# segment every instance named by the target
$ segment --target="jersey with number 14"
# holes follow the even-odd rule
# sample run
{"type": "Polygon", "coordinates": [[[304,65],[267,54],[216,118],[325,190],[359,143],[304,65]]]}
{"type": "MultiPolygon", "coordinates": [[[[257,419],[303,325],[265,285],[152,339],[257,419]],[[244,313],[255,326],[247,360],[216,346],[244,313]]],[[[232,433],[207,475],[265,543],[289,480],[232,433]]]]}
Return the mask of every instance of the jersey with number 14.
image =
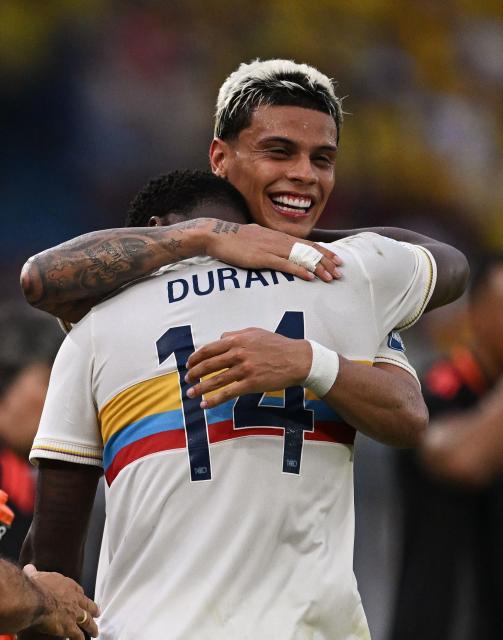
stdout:
{"type": "Polygon", "coordinates": [[[429,252],[366,232],[333,244],[333,248],[343,260],[344,278],[330,283],[306,282],[274,271],[242,271],[209,258],[190,259],[130,288],[98,306],[69,333],[55,363],[46,404],[31,459],[46,457],[105,467],[108,530],[102,551],[105,567],[96,591],[102,611],[100,626],[102,640],[144,638],[151,640],[362,640],[370,636],[352,570],[353,530],[353,429],[309,391],[297,386],[278,393],[251,394],[206,411],[186,396],[185,361],[196,348],[219,338],[223,332],[256,326],[293,338],[311,338],[351,359],[371,364],[380,343],[392,329],[409,327],[421,315],[435,284],[435,265],[429,252]]]}

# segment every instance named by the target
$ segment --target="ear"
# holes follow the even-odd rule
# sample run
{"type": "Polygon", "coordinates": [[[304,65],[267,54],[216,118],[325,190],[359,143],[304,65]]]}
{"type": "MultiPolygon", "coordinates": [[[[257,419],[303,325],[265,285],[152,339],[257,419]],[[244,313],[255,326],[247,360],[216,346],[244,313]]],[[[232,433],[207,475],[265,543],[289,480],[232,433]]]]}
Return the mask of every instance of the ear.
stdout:
{"type": "Polygon", "coordinates": [[[160,217],[158,216],[153,216],[149,219],[148,224],[149,227],[159,226],[163,226],[163,223],[160,217]]]}
{"type": "Polygon", "coordinates": [[[210,164],[212,172],[219,177],[226,179],[227,177],[227,163],[230,150],[229,145],[224,141],[219,138],[214,138],[210,146],[209,155],[210,164]]]}

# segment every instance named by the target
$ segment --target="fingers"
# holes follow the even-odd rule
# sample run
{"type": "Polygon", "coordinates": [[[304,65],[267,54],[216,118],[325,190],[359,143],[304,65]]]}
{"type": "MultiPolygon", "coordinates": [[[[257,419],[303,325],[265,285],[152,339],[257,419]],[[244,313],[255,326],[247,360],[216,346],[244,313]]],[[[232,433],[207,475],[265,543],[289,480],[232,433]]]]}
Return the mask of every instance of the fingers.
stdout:
{"type": "Polygon", "coordinates": [[[311,247],[312,246],[321,253],[322,253],[325,258],[331,263],[332,263],[336,266],[341,266],[342,262],[341,258],[335,253],[331,250],[317,243],[311,243],[311,247]]]}
{"type": "Polygon", "coordinates": [[[100,611],[98,605],[94,601],[87,597],[84,594],[79,604],[83,610],[87,611],[89,615],[94,618],[100,615],[100,611]]]}
{"type": "Polygon", "coordinates": [[[85,640],[85,637],[83,633],[79,628],[77,625],[72,631],[68,633],[67,638],[70,640],[85,640]]]}
{"type": "Polygon", "coordinates": [[[97,637],[98,633],[98,628],[95,621],[94,622],[93,616],[99,615],[97,606],[90,600],[86,598],[86,602],[83,611],[87,614],[84,621],[80,622],[77,619],[77,623],[80,628],[88,633],[92,637],[97,637]],[[96,612],[92,614],[91,609],[96,612]]]}
{"type": "MultiPolygon", "coordinates": [[[[315,276],[327,282],[340,278],[342,274],[338,267],[342,262],[338,256],[329,250],[314,243],[305,242],[321,253],[322,257],[317,264],[314,273],[315,276]]],[[[275,270],[290,273],[304,280],[313,280],[314,278],[313,273],[304,267],[297,264],[291,260],[271,255],[270,260],[275,270]]]]}
{"type": "Polygon", "coordinates": [[[321,259],[318,263],[314,272],[319,278],[327,282],[332,281],[330,280],[340,278],[342,274],[338,267],[342,264],[342,260],[332,251],[320,245],[313,243],[312,246],[324,256],[321,259]]]}
{"type": "MultiPolygon", "coordinates": [[[[317,277],[325,282],[329,282],[333,280],[335,276],[327,270],[321,260],[316,266],[314,273],[317,277]]],[[[340,273],[341,272],[337,271],[337,277],[340,277],[340,273]]]]}
{"type": "Polygon", "coordinates": [[[314,273],[319,277],[324,280],[329,281],[333,279],[339,279],[342,275],[342,273],[329,258],[323,257],[317,265],[314,273]],[[327,280],[327,275],[331,277],[327,280]]]}
{"type": "Polygon", "coordinates": [[[234,382],[230,384],[210,397],[202,401],[200,405],[202,409],[208,409],[212,408],[236,398],[249,392],[246,388],[246,381],[234,382]]]}
{"type": "Polygon", "coordinates": [[[282,272],[291,274],[301,279],[311,281],[315,279],[315,275],[305,268],[289,260],[288,257],[283,258],[270,254],[268,262],[272,265],[271,269],[282,272]]]}
{"type": "MultiPolygon", "coordinates": [[[[197,382],[202,378],[216,373],[222,375],[223,371],[228,369],[233,364],[234,360],[232,354],[227,351],[226,353],[210,358],[205,359],[200,362],[189,370],[185,378],[186,383],[197,382]]],[[[202,384],[208,385],[214,376],[211,377],[201,383],[202,384]]]]}
{"type": "Polygon", "coordinates": [[[36,567],[32,564],[28,564],[23,567],[23,572],[29,577],[33,577],[37,572],[37,571],[36,567]]]}
{"type": "Polygon", "coordinates": [[[231,344],[229,338],[223,338],[221,339],[207,344],[195,351],[188,359],[186,365],[189,370],[189,379],[186,381],[194,380],[198,377],[201,377],[207,373],[217,371],[220,369],[210,369],[199,375],[198,376],[199,370],[193,374],[194,367],[203,361],[220,355],[229,350],[231,344]]]}
{"type": "MultiPolygon", "coordinates": [[[[187,392],[187,395],[192,398],[197,396],[206,395],[218,389],[222,389],[227,386],[230,385],[236,381],[235,374],[231,372],[228,368],[225,372],[218,374],[199,383],[190,388],[187,392]]],[[[204,401],[205,406],[209,406],[205,403],[211,398],[206,397],[204,401]]],[[[235,367],[231,370],[234,371],[235,367]]]]}
{"type": "Polygon", "coordinates": [[[233,331],[225,332],[220,336],[221,339],[229,337],[236,335],[247,333],[251,330],[256,329],[253,327],[249,327],[242,329],[233,331]]]}

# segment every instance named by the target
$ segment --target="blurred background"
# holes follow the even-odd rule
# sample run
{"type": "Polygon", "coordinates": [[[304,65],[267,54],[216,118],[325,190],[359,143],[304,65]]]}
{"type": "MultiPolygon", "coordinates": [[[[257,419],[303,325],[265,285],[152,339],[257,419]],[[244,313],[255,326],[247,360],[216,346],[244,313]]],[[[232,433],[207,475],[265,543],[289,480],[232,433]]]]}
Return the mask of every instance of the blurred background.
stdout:
{"type": "MultiPolygon", "coordinates": [[[[19,299],[18,275],[23,262],[33,253],[90,230],[122,225],[128,202],[148,177],[171,169],[185,167],[207,167],[207,152],[212,136],[212,118],[218,86],[239,63],[255,58],[284,57],[311,64],[338,81],[346,113],[338,160],[336,188],[322,223],[327,229],[387,225],[411,228],[459,246],[471,258],[503,246],[503,6],[500,0],[316,0],[212,0],[131,1],[81,0],[2,0],[0,7],[0,243],[0,283],[4,307],[19,299]]],[[[400,541],[400,522],[392,451],[362,439],[357,457],[357,519],[356,569],[374,640],[386,639],[392,615],[400,541]]],[[[411,362],[421,371],[467,333],[464,301],[430,315],[405,337],[411,362]]]]}

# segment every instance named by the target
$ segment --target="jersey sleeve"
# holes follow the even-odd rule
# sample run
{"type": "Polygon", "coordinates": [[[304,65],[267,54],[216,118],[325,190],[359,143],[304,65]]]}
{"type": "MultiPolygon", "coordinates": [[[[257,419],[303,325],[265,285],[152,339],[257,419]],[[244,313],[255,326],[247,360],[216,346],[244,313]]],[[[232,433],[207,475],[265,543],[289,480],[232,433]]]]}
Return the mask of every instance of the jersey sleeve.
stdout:
{"type": "Polygon", "coordinates": [[[407,352],[402,338],[398,332],[392,330],[379,347],[374,360],[374,364],[381,363],[390,364],[401,368],[408,372],[418,383],[420,385],[419,379],[415,370],[409,362],[405,352],[407,352]]]}
{"type": "Polygon", "coordinates": [[[36,464],[39,459],[46,458],[96,466],[102,466],[102,440],[97,418],[97,413],[92,391],[92,380],[94,357],[92,341],[91,313],[74,327],[63,343],[54,362],[47,394],[39,426],[30,455],[30,461],[36,464]]]}
{"type": "Polygon", "coordinates": [[[377,332],[384,336],[394,329],[405,329],[410,327],[420,318],[430,299],[436,285],[436,262],[428,250],[420,246],[398,241],[370,232],[365,232],[352,237],[348,246],[354,250],[354,254],[368,278],[377,332]]]}

